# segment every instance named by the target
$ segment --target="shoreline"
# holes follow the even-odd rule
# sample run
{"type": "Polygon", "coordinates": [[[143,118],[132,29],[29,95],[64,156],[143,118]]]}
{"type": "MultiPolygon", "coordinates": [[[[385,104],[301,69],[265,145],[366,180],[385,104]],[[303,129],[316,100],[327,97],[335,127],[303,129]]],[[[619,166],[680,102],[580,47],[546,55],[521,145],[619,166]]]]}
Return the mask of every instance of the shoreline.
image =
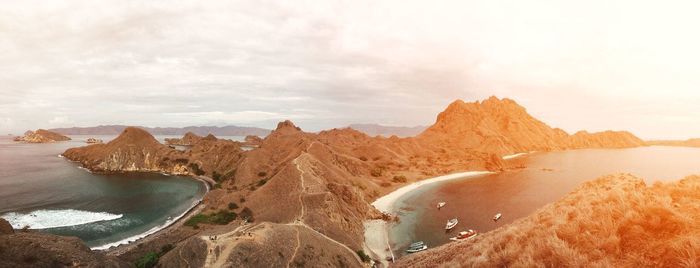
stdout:
{"type": "Polygon", "coordinates": [[[206,195],[211,189],[208,181],[201,178],[193,176],[188,176],[204,184],[205,188],[205,191],[201,198],[194,202],[186,211],[169,221],[167,221],[163,224],[155,226],[147,231],[121,240],[103,245],[89,248],[94,251],[101,251],[110,254],[118,254],[126,251],[132,247],[151,240],[155,237],[168,231],[174,227],[182,225],[183,222],[202,210],[205,206],[203,202],[206,195]]]}
{"type": "MultiPolygon", "coordinates": [[[[424,186],[436,183],[457,179],[467,178],[496,173],[491,171],[469,171],[444,175],[414,182],[397,189],[375,200],[371,205],[382,212],[392,214],[396,203],[401,197],[424,186]]],[[[383,267],[388,267],[387,257],[395,261],[395,257],[388,236],[389,223],[383,220],[366,220],[364,223],[365,230],[364,234],[365,242],[363,246],[374,259],[378,259],[383,265],[383,267]]]]}
{"type": "MultiPolygon", "coordinates": [[[[159,236],[172,230],[173,228],[181,226],[183,223],[194,215],[202,211],[205,206],[203,202],[206,194],[210,192],[212,185],[209,185],[213,179],[203,176],[186,176],[202,183],[205,187],[205,193],[196,202],[181,214],[169,221],[167,221],[163,224],[154,227],[145,232],[117,241],[103,245],[93,247],[89,248],[93,251],[100,251],[110,255],[119,255],[140,244],[150,241],[159,236]]],[[[183,175],[170,174],[162,172],[158,172],[163,175],[170,176],[181,176],[183,175]]]]}

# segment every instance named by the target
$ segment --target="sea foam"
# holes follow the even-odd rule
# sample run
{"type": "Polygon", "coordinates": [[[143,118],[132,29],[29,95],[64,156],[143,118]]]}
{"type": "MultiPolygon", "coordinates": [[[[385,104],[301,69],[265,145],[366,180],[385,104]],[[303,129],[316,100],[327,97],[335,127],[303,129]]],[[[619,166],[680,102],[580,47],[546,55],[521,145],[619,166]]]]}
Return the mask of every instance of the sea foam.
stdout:
{"type": "Polygon", "coordinates": [[[5,219],[16,229],[20,229],[27,226],[31,229],[45,229],[52,228],[73,226],[97,222],[115,220],[124,216],[121,214],[113,214],[105,212],[94,212],[69,209],[63,210],[38,210],[27,213],[19,213],[13,212],[2,215],[1,217],[5,219]]]}

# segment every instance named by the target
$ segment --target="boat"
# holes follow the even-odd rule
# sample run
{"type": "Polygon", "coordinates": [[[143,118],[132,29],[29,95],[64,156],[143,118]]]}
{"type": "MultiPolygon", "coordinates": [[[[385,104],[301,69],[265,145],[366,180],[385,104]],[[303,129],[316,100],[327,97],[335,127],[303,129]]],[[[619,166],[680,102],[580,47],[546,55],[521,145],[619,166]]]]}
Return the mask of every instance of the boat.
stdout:
{"type": "Polygon", "coordinates": [[[445,228],[446,230],[450,230],[455,227],[458,223],[458,219],[455,218],[453,219],[448,220],[445,228]]]}
{"type": "Polygon", "coordinates": [[[426,244],[424,242],[420,241],[421,242],[416,242],[411,244],[408,249],[404,250],[408,253],[414,253],[422,251],[427,249],[428,248],[426,244]]]}
{"type": "Polygon", "coordinates": [[[439,209],[445,206],[446,204],[446,202],[439,202],[437,205],[437,209],[439,209]]]}
{"type": "Polygon", "coordinates": [[[409,248],[413,247],[417,247],[425,245],[426,244],[422,241],[417,241],[419,242],[415,242],[409,245],[409,248]]]}
{"type": "Polygon", "coordinates": [[[501,213],[497,213],[493,218],[494,223],[495,222],[499,220],[502,216],[502,215],[501,213]]]}
{"type": "Polygon", "coordinates": [[[466,239],[469,239],[475,237],[477,234],[477,232],[471,229],[467,230],[469,231],[463,231],[461,232],[455,237],[450,238],[450,240],[455,241],[466,239]]]}

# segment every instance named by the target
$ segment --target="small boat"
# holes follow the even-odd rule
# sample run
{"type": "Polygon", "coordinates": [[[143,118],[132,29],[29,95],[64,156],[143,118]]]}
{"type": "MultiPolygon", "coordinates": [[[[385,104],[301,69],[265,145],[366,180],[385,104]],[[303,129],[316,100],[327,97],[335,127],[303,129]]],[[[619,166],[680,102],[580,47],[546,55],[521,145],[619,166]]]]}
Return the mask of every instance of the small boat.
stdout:
{"type": "Polygon", "coordinates": [[[453,219],[448,220],[445,228],[446,230],[450,230],[455,227],[458,223],[458,219],[455,218],[453,219]]]}
{"type": "Polygon", "coordinates": [[[415,242],[409,245],[409,248],[423,246],[426,244],[422,241],[417,241],[419,242],[415,242]]]}
{"type": "Polygon", "coordinates": [[[493,218],[494,223],[495,222],[499,220],[502,216],[502,215],[501,213],[497,213],[493,218]]]}
{"type": "Polygon", "coordinates": [[[427,249],[429,247],[422,242],[419,242],[411,244],[413,245],[416,244],[416,245],[414,246],[410,246],[408,249],[404,250],[408,253],[414,253],[422,251],[427,249]],[[417,243],[423,243],[421,244],[417,244],[417,243]]]}
{"type": "Polygon", "coordinates": [[[439,209],[445,206],[446,204],[446,202],[439,202],[437,205],[437,209],[439,209]]]}
{"type": "Polygon", "coordinates": [[[476,236],[477,234],[477,232],[471,229],[470,230],[461,232],[455,237],[450,238],[450,240],[455,241],[472,238],[476,236]]]}

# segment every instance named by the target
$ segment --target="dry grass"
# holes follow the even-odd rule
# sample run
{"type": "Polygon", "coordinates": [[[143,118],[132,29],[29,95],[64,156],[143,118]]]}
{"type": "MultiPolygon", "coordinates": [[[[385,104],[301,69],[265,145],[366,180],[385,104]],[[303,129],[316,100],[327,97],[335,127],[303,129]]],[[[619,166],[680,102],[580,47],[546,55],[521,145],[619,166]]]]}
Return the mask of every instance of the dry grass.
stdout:
{"type": "Polygon", "coordinates": [[[431,267],[438,265],[446,267],[698,267],[700,263],[700,177],[694,176],[669,184],[656,183],[648,187],[642,180],[631,175],[615,175],[603,177],[585,184],[559,201],[542,208],[534,214],[481,236],[474,240],[451,244],[402,259],[398,266],[431,267]]]}

